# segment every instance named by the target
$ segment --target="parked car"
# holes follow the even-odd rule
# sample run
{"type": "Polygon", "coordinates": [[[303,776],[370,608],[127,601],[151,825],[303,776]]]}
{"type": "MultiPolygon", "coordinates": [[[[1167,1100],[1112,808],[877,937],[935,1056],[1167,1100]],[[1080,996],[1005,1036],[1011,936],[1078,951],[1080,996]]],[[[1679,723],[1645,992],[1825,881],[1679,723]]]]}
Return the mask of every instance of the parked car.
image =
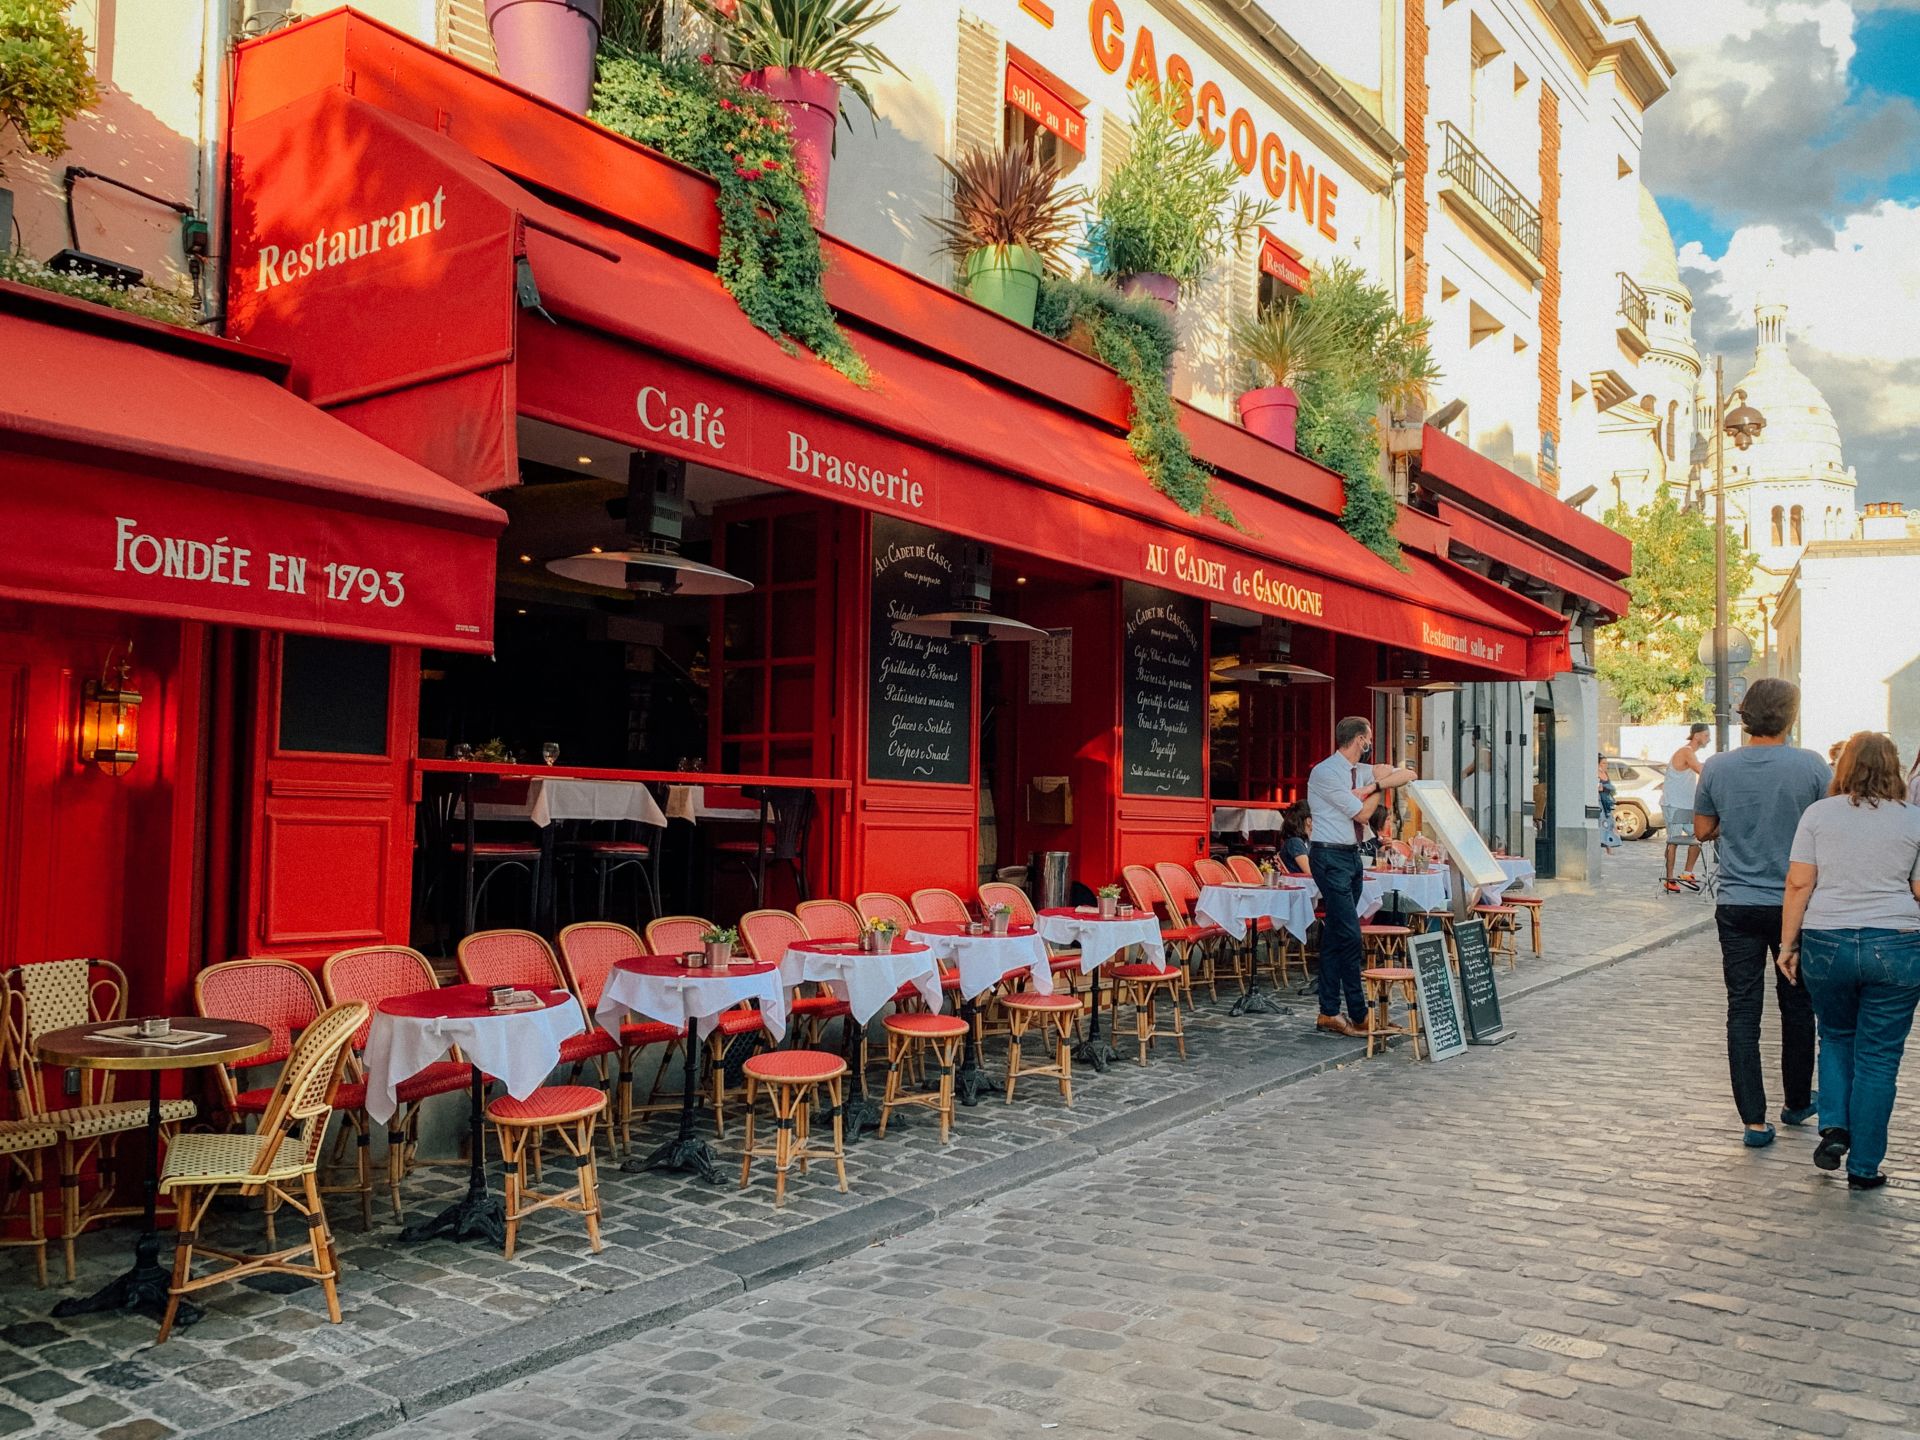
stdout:
{"type": "Polygon", "coordinates": [[[1665,762],[1634,758],[1609,758],[1606,763],[1615,788],[1614,819],[1616,832],[1623,841],[1639,840],[1666,828],[1662,806],[1662,793],[1667,766],[1665,762]]]}

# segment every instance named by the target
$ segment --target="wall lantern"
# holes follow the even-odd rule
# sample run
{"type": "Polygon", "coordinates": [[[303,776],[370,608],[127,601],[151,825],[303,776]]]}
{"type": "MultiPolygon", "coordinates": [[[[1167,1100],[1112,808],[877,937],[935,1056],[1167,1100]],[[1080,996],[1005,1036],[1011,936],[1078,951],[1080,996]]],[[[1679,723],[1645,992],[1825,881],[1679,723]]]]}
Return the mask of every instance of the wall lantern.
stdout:
{"type": "Polygon", "coordinates": [[[96,764],[106,775],[119,776],[131,768],[138,760],[138,718],[142,695],[129,688],[131,641],[116,666],[114,652],[110,652],[100,680],[86,680],[83,687],[78,749],[80,762],[96,764]]]}
{"type": "Polygon", "coordinates": [[[1733,398],[1742,402],[1725,416],[1724,426],[1727,437],[1732,438],[1738,450],[1745,451],[1760,437],[1767,423],[1763,414],[1746,403],[1745,391],[1736,391],[1733,398]]]}

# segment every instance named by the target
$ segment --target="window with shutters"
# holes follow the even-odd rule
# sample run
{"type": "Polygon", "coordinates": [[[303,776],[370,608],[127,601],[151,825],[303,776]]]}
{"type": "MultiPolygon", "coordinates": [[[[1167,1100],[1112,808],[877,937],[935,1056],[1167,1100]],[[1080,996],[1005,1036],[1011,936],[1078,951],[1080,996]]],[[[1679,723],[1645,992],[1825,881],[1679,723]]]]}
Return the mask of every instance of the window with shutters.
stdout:
{"type": "Polygon", "coordinates": [[[1003,143],[1005,120],[1003,54],[1000,36],[994,28],[974,16],[963,14],[959,22],[954,147],[956,156],[971,148],[995,150],[1003,143]]]}
{"type": "Polygon", "coordinates": [[[497,63],[486,19],[484,0],[438,0],[436,18],[437,46],[447,53],[490,72],[497,72],[497,63]]]}
{"type": "Polygon", "coordinates": [[[1099,170],[1100,184],[1106,184],[1125,161],[1130,152],[1131,134],[1126,122],[1114,112],[1102,109],[1101,113],[1099,170]]]}

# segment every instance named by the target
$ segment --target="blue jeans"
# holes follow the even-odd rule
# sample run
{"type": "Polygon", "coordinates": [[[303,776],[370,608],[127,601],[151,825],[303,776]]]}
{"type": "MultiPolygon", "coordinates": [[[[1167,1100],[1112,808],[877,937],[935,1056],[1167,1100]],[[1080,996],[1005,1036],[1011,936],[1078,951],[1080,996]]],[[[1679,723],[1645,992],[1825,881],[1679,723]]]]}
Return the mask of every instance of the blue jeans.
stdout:
{"type": "Polygon", "coordinates": [[[1320,891],[1324,918],[1320,945],[1319,1008],[1323,1016],[1339,1015],[1343,991],[1353,1024],[1366,1023],[1367,1011],[1361,977],[1363,945],[1357,908],[1363,892],[1362,857],[1357,847],[1343,847],[1314,843],[1309,848],[1309,864],[1313,880],[1320,891]]]}
{"type": "Polygon", "coordinates": [[[1895,1099],[1897,1074],[1920,994],[1920,931],[1864,929],[1804,930],[1801,939],[1801,972],[1819,1020],[1819,1108],[1821,1129],[1840,1128],[1849,1131],[1848,1171],[1863,1176],[1877,1175],[1886,1150],[1888,1125],[1895,1099]]]}

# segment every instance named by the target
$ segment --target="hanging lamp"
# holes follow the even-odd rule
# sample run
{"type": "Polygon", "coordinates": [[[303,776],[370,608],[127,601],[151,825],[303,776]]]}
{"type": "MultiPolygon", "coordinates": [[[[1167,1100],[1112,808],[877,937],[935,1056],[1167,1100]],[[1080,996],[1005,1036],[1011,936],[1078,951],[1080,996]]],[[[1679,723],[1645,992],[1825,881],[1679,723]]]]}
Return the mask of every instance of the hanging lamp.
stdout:
{"type": "Polygon", "coordinates": [[[750,581],[680,554],[685,514],[686,461],[649,452],[635,452],[629,459],[628,495],[624,503],[629,544],[625,549],[585,553],[548,561],[545,567],[554,574],[589,585],[640,595],[679,596],[710,596],[742,593],[754,589],[750,581]]]}

